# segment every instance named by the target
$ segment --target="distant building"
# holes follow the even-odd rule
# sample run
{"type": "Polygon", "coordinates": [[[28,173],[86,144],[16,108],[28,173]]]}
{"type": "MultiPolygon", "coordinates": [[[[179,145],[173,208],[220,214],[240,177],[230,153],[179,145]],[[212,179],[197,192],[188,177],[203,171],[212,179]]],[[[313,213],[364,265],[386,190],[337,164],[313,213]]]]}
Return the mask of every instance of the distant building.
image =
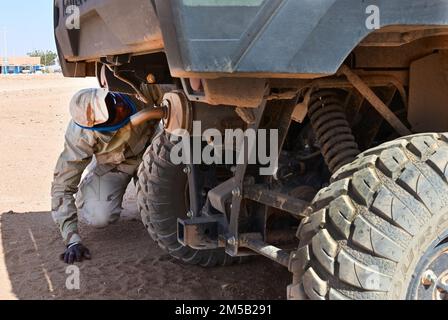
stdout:
{"type": "Polygon", "coordinates": [[[43,69],[41,64],[40,57],[34,57],[24,56],[22,57],[9,57],[5,59],[4,57],[0,57],[0,66],[1,74],[13,74],[30,73],[34,73],[43,69]]]}

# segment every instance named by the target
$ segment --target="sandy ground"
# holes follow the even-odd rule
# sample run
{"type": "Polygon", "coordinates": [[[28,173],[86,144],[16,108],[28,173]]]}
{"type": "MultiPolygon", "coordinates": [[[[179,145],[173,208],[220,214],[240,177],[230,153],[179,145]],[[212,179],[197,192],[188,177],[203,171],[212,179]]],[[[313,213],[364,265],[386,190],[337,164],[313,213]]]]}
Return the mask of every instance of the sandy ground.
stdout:
{"type": "Polygon", "coordinates": [[[69,119],[68,103],[73,93],[82,88],[96,86],[96,79],[65,79],[57,75],[0,77],[0,161],[0,299],[284,299],[290,276],[287,270],[263,258],[255,258],[244,265],[206,270],[199,267],[186,266],[172,259],[154,244],[139,220],[132,188],[128,191],[124,217],[119,223],[103,230],[96,230],[81,225],[82,237],[93,253],[93,260],[80,265],[81,290],[67,290],[66,285],[67,277],[65,265],[57,260],[64,246],[49,214],[50,200],[49,192],[55,162],[62,148],[64,131],[69,119]]]}

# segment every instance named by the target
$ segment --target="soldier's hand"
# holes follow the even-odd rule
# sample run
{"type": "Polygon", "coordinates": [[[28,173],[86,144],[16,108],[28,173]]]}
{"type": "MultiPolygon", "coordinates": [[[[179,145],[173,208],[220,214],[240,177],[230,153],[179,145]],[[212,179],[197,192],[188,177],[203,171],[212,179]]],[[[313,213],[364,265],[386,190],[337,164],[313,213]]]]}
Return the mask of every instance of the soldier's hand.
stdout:
{"type": "Polygon", "coordinates": [[[85,260],[89,260],[91,259],[91,255],[89,250],[84,246],[80,243],[74,243],[76,244],[69,245],[64,253],[60,256],[61,260],[68,264],[73,264],[76,262],[81,262],[85,260]]]}

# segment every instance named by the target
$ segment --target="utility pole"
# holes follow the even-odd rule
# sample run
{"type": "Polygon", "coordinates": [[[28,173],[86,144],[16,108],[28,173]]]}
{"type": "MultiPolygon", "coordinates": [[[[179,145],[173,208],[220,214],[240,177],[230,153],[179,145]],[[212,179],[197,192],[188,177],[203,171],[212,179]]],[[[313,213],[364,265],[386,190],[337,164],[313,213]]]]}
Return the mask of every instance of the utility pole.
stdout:
{"type": "Polygon", "coordinates": [[[3,67],[3,73],[5,74],[9,73],[7,72],[8,66],[8,55],[7,42],[7,38],[6,27],[4,27],[3,30],[3,67]]]}

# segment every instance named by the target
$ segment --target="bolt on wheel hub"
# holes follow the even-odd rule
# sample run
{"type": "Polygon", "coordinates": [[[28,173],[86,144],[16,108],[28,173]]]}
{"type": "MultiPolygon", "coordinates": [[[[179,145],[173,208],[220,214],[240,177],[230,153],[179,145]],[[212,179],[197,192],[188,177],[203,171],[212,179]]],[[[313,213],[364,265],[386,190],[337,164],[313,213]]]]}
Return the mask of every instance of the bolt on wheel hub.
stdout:
{"type": "Polygon", "coordinates": [[[448,244],[444,244],[428,251],[422,259],[417,269],[416,275],[412,281],[408,298],[422,300],[448,300],[448,244]]]}

